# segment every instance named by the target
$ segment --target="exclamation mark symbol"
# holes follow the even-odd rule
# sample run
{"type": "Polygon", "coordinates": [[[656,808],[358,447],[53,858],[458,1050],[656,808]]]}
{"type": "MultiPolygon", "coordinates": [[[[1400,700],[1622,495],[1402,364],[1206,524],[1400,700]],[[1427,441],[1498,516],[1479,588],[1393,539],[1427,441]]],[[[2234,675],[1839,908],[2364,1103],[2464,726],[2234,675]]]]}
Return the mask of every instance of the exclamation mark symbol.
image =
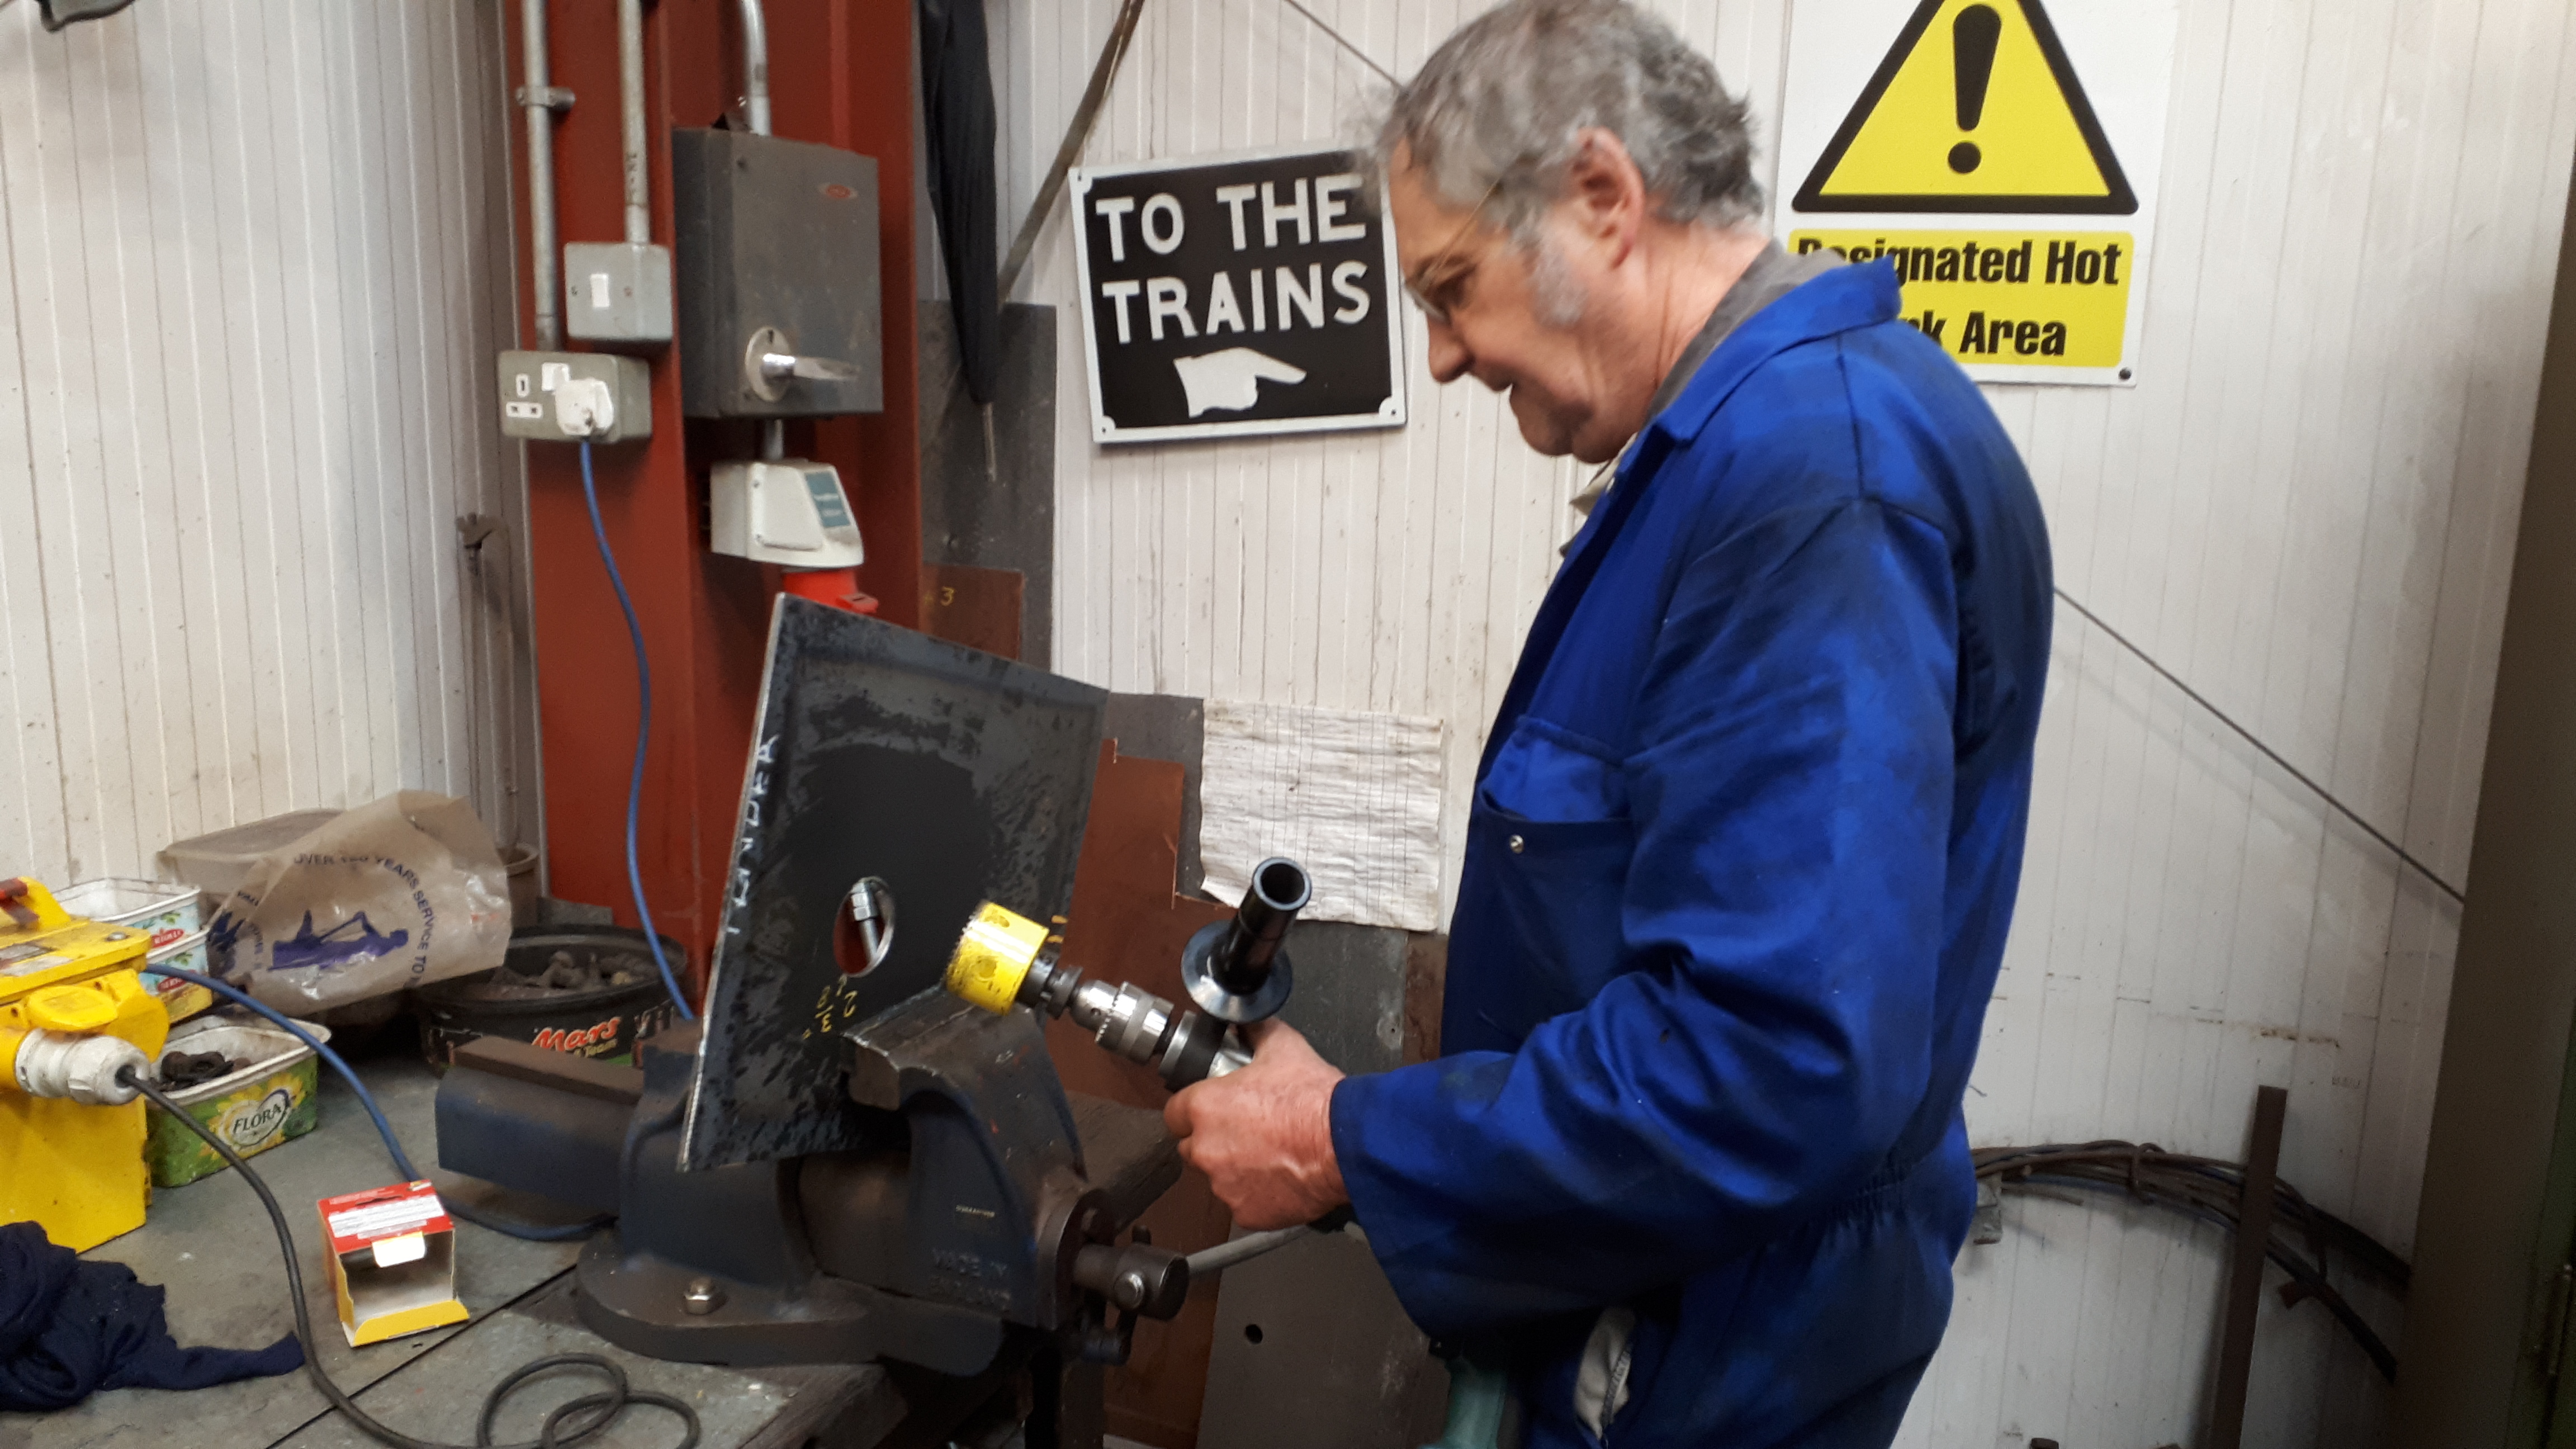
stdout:
{"type": "MultiPolygon", "coordinates": [[[[2002,26],[1998,11],[1986,4],[1973,4],[1960,11],[1953,24],[1956,115],[1959,130],[1974,131],[1980,124],[2002,26]]],[[[1975,171],[1982,161],[1981,151],[1971,140],[1961,140],[1949,152],[1948,163],[1953,172],[1964,175],[1975,171]]]]}

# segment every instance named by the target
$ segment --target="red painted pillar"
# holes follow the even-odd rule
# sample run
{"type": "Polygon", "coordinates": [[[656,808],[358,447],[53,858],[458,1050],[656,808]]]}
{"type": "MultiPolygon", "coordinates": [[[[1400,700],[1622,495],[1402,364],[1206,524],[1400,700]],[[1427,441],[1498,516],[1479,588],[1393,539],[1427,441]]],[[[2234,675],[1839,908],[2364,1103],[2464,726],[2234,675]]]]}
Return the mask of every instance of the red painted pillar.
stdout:
{"type": "MultiPolygon", "coordinates": [[[[601,513],[641,624],[653,672],[653,728],[638,828],[639,865],[658,928],[685,944],[699,985],[717,928],[777,572],[706,552],[707,475],[712,462],[755,454],[757,424],[682,420],[676,344],[651,355],[655,435],[646,443],[594,450],[601,513]]],[[[911,9],[910,0],[768,0],[774,131],[863,153],[878,161],[885,358],[884,413],[788,426],[789,452],[837,464],[862,525],[869,555],[860,586],[882,600],[881,618],[914,627],[920,604],[919,442],[914,308],[911,9]]],[[[610,905],[621,923],[637,924],[624,866],[624,819],[637,716],[635,671],[623,620],[594,544],[574,446],[528,444],[535,642],[550,886],[558,897],[610,905]]],[[[611,241],[623,238],[614,0],[551,0],[549,34],[551,78],[578,98],[556,124],[555,161],[561,241],[611,241]]],[[[647,81],[655,242],[672,245],[669,130],[715,124],[739,98],[741,71],[735,0],[660,0],[647,6],[647,81]]],[[[515,164],[521,345],[534,345],[528,277],[526,175],[515,164]]],[[[516,0],[509,0],[510,86],[520,76],[516,0]]],[[[513,159],[524,156],[523,114],[512,107],[513,159]]],[[[484,396],[490,396],[492,359],[483,360],[484,396]]]]}

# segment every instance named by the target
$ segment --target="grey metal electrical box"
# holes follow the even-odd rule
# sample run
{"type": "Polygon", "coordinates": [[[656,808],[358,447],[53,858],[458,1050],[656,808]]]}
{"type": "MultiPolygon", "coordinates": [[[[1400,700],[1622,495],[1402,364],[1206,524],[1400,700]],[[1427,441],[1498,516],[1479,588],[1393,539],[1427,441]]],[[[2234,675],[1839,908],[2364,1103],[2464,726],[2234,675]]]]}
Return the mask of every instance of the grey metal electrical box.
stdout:
{"type": "Polygon", "coordinates": [[[602,352],[512,351],[500,353],[497,381],[505,437],[554,442],[590,442],[605,445],[646,439],[651,433],[650,371],[643,359],[602,352]],[[585,435],[567,427],[564,409],[558,408],[556,394],[566,382],[596,380],[606,385],[606,430],[585,435]]]}
{"type": "Polygon", "coordinates": [[[564,318],[566,334],[577,340],[641,347],[667,345],[674,337],[671,259],[666,248],[646,243],[569,243],[563,248],[564,318]]]}
{"type": "Polygon", "coordinates": [[[675,239],[684,413],[692,417],[807,417],[883,410],[882,316],[879,268],[877,165],[872,159],[831,147],[728,130],[680,128],[673,133],[675,239]]]}

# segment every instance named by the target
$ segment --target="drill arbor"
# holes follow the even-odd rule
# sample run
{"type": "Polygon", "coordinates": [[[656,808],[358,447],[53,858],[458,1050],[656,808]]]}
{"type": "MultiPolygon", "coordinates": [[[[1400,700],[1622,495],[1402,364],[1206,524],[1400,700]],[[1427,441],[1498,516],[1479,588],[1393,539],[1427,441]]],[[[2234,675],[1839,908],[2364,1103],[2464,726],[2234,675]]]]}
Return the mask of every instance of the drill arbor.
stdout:
{"type": "Polygon", "coordinates": [[[1267,1018],[1283,1005],[1292,987],[1291,963],[1281,946],[1288,929],[1311,898],[1311,879],[1296,862],[1274,856],[1256,868],[1241,908],[1232,920],[1203,927],[1183,950],[1183,981],[1198,1010],[1187,1009],[1133,986],[1090,980],[1058,958],[1046,926],[989,901],[981,904],[960,937],[943,979],[950,993],[997,1015],[1023,1005],[1044,1016],[1068,1016],[1109,1052],[1155,1068],[1173,1090],[1247,1066],[1251,1056],[1233,1027],[1267,1018]]]}

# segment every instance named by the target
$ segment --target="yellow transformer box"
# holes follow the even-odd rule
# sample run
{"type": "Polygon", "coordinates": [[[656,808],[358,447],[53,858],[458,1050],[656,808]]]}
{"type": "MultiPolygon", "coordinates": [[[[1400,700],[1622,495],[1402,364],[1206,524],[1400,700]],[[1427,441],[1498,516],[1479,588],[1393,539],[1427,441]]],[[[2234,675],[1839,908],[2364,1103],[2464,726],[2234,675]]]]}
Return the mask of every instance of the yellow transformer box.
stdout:
{"type": "Polygon", "coordinates": [[[137,976],[149,946],[148,931],[72,918],[38,882],[13,877],[0,885],[0,1055],[0,1221],[34,1220],[55,1244],[84,1251],[143,1224],[149,1189],[144,1152],[147,1103],[130,1097],[117,1106],[83,1100],[87,1087],[68,1088],[38,1066],[41,1059],[58,1059],[88,1038],[112,1038],[131,1045],[147,1063],[160,1053],[170,1028],[166,1009],[137,976]]]}

